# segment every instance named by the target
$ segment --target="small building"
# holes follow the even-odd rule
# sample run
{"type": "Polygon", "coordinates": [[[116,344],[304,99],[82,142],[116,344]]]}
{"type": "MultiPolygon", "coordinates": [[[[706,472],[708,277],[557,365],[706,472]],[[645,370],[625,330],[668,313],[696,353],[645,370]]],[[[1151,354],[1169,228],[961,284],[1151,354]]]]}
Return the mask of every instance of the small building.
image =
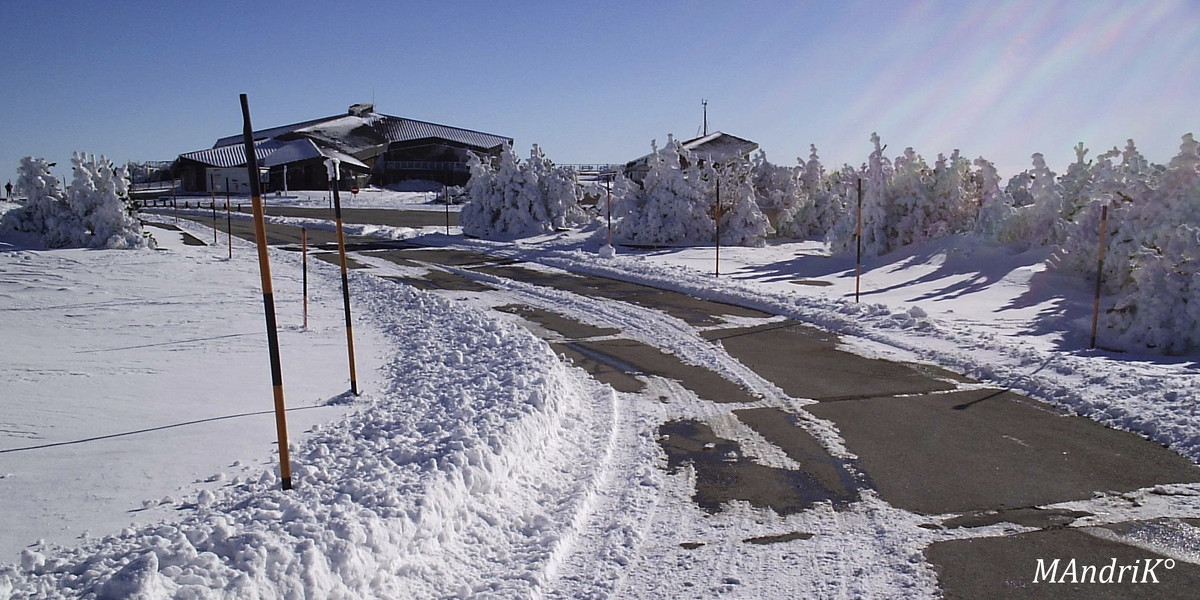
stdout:
{"type": "MultiPolygon", "coordinates": [[[[341,161],[342,185],[357,184],[389,185],[415,179],[460,186],[469,179],[468,160],[471,155],[498,157],[505,144],[512,144],[512,138],[376,113],[372,104],[355,104],[344,114],[253,132],[255,156],[261,169],[265,190],[326,189],[328,184],[325,159],[335,158],[341,161]]],[[[242,134],[218,139],[212,148],[181,154],[175,162],[183,190],[190,192],[224,191],[224,178],[232,167],[245,167],[245,148],[242,134]]],[[[230,179],[230,191],[237,190],[230,179]]]]}
{"type": "MultiPolygon", "coordinates": [[[[715,132],[707,135],[683,142],[680,145],[702,161],[709,160],[715,163],[721,163],[732,160],[740,160],[747,159],[760,146],[755,142],[721,132],[715,132]]],[[[644,179],[650,168],[650,160],[654,154],[648,154],[625,164],[624,171],[625,175],[631,179],[640,182],[644,179]]],[[[686,168],[687,164],[681,165],[686,168]]]]}

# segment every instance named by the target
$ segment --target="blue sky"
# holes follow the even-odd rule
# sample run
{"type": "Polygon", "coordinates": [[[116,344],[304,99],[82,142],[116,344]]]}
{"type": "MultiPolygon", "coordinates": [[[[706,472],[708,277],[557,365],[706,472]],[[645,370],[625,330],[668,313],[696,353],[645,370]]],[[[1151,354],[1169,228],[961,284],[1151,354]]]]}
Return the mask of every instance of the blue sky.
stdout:
{"type": "Polygon", "coordinates": [[[238,94],[247,92],[256,129],[342,113],[349,104],[374,100],[379,112],[512,136],[521,155],[537,142],[556,163],[621,162],[649,152],[651,139],[695,137],[701,128],[701,99],[708,99],[709,127],[757,141],[774,163],[792,164],[815,144],[826,167],[865,162],[873,130],[880,134],[892,158],[909,145],[929,160],[955,149],[994,161],[1006,177],[1029,166],[1032,152],[1042,152],[1058,171],[1074,159],[1073,146],[1083,140],[1092,157],[1132,137],[1149,160],[1164,163],[1177,153],[1181,135],[1200,131],[1200,0],[1054,2],[1049,0],[966,2],[705,1],[677,2],[352,2],[170,2],[9,2],[0,39],[0,178],[12,178],[21,155],[43,156],[64,168],[73,149],[106,155],[115,160],[167,160],[241,131],[238,94]]]}

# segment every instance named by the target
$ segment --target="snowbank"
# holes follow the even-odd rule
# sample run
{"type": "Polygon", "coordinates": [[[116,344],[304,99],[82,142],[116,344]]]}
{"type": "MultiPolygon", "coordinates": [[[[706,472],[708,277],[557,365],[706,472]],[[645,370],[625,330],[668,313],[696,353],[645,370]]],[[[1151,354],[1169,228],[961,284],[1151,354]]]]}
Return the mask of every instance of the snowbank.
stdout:
{"type": "Polygon", "coordinates": [[[0,566],[0,590],[15,598],[115,597],[268,598],[459,597],[478,594],[533,595],[551,574],[558,558],[573,539],[576,516],[590,501],[611,447],[613,399],[610,391],[563,365],[546,345],[521,328],[424,294],[358,273],[353,279],[361,313],[384,333],[393,352],[385,366],[388,388],[361,398],[362,408],[342,422],[322,427],[293,451],[293,491],[279,491],[277,474],[270,471],[188,499],[193,511],[179,522],[130,529],[75,549],[58,552],[25,552],[20,565],[0,566]]]}

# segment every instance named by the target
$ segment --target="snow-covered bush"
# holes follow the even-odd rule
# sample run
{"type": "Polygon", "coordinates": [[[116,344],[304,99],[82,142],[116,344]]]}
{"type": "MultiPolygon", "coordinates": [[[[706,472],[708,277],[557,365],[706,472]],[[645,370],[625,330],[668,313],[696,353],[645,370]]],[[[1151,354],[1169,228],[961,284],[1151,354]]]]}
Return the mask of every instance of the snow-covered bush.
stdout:
{"type": "Polygon", "coordinates": [[[530,159],[521,163],[510,147],[505,145],[496,168],[474,156],[469,159],[471,177],[466,186],[468,199],[459,217],[465,234],[486,238],[499,237],[523,237],[547,233],[581,223],[585,215],[579,204],[583,192],[575,180],[574,173],[547,160],[537,145],[533,146],[530,159]]]}
{"type": "MultiPolygon", "coordinates": [[[[714,240],[716,225],[711,210],[714,203],[708,192],[709,185],[707,173],[702,173],[697,160],[672,137],[661,151],[653,142],[648,173],[640,185],[619,176],[614,191],[614,240],[631,245],[672,245],[710,243],[714,240]]],[[[706,165],[705,170],[711,170],[711,166],[706,165]]]]}
{"type": "Polygon", "coordinates": [[[152,239],[144,234],[139,221],[133,216],[128,197],[128,175],[123,167],[115,170],[108,158],[75,153],[72,158],[74,178],[67,193],[58,189],[58,181],[50,173],[48,163],[42,158],[24,157],[18,170],[17,193],[28,199],[24,207],[7,212],[0,222],[0,228],[36,234],[47,247],[143,248],[153,244],[152,239]]]}

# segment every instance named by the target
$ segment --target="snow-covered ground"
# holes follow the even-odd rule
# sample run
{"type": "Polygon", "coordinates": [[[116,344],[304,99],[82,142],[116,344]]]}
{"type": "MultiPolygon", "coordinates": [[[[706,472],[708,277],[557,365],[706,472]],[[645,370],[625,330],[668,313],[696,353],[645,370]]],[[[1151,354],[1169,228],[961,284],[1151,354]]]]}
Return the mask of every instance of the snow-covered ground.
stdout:
{"type": "MultiPolygon", "coordinates": [[[[295,407],[324,407],[291,412],[295,491],[278,492],[270,414],[188,423],[270,409],[257,265],[247,243],[227,261],[224,247],[185,246],[172,234],[154,229],[164,251],[0,250],[0,327],[8,348],[29,348],[0,358],[5,382],[0,430],[0,506],[1,555],[0,598],[173,592],[179,597],[580,597],[658,597],[689,592],[658,567],[704,572],[714,587],[689,591],[706,596],[735,591],[753,597],[927,597],[936,594],[932,570],[920,560],[920,550],[938,535],[920,527],[921,519],[871,498],[835,516],[819,508],[786,518],[739,505],[717,520],[703,519],[689,498],[689,475],[663,473],[653,434],[665,408],[629,402],[556,359],[546,345],[504,317],[480,310],[507,299],[445,299],[357,272],[352,275],[362,397],[348,397],[337,269],[311,260],[314,299],[309,330],[299,328],[299,257],[288,251],[271,252],[282,332],[285,391],[295,407]],[[759,536],[804,531],[817,534],[813,543],[791,554],[724,544],[715,531],[732,523],[759,536]],[[8,450],[120,434],[130,435],[44,448],[8,450]],[[696,554],[678,547],[679,537],[708,545],[696,554]]],[[[859,353],[936,363],[991,383],[1019,390],[1120,428],[1133,430],[1200,461],[1200,390],[1193,357],[1136,356],[1089,349],[1090,283],[1045,271],[1045,252],[1016,253],[955,238],[866,261],[857,303],[853,260],[829,257],[819,243],[774,243],[765,248],[721,248],[720,277],[714,276],[714,248],[630,250],[603,260],[595,230],[502,243],[467,239],[453,231],[421,236],[422,243],[484,250],[556,267],[643,282],[767,310],[831,328],[859,353]]],[[[366,191],[343,206],[444,209],[421,195],[366,191]]],[[[606,317],[602,304],[562,303],[558,308],[587,322],[606,317]]],[[[683,410],[705,411],[682,390],[658,381],[654,392],[682,399],[683,410]]],[[[267,199],[270,204],[325,206],[320,193],[267,199]]],[[[359,232],[393,239],[422,233],[379,229],[359,232]]],[[[184,222],[202,240],[212,231],[184,222]]],[[[686,344],[663,333],[661,344],[686,344]]]]}

